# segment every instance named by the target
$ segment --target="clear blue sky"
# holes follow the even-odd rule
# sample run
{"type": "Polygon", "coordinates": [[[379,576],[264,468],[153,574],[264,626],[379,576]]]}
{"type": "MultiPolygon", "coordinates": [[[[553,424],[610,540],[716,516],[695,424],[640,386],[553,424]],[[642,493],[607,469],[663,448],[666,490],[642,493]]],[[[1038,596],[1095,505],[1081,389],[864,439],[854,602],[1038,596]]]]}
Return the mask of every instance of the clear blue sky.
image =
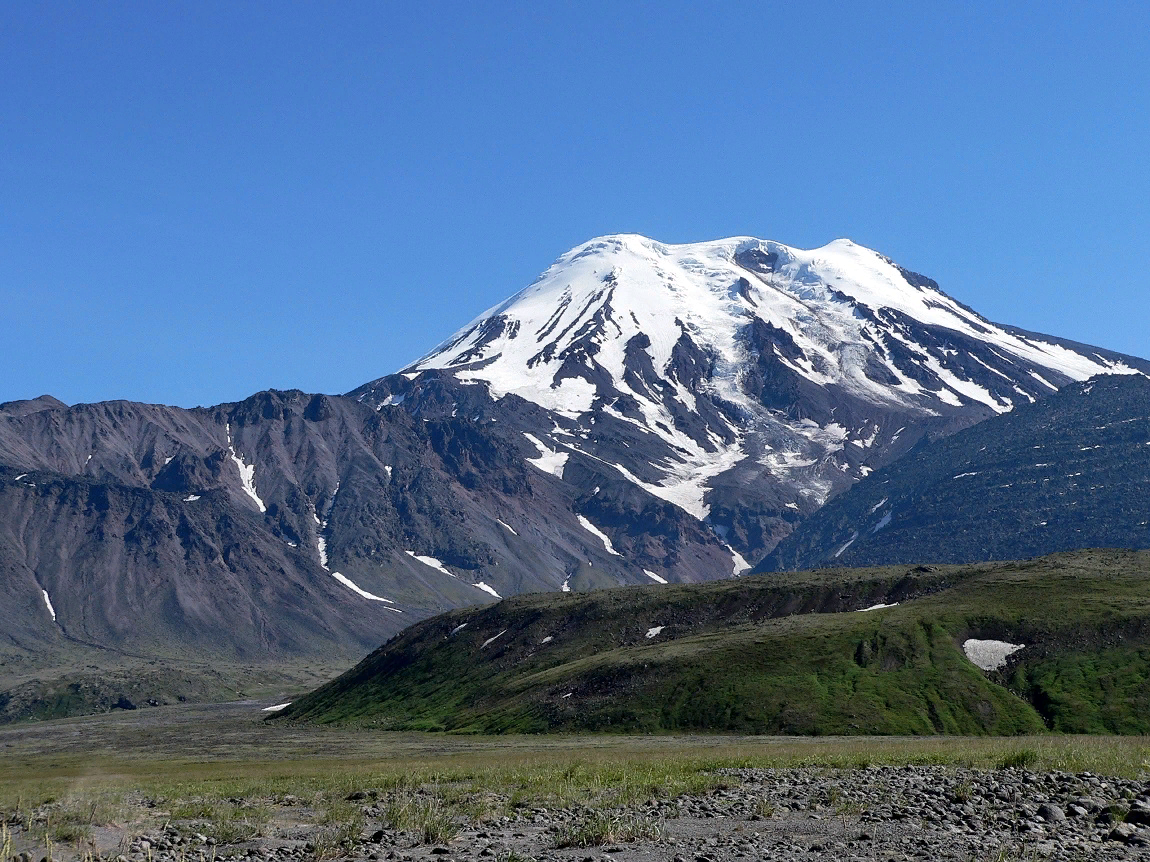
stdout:
{"type": "Polygon", "coordinates": [[[628,231],[675,243],[746,233],[808,248],[845,235],[937,279],[945,290],[993,319],[1149,357],[1150,19],[1147,4],[539,3],[30,2],[4,3],[0,22],[0,401],[51,393],[69,402],[125,398],[191,406],[234,400],[268,387],[341,392],[412,361],[481,311],[526,285],[559,254],[594,235],[628,231]]]}

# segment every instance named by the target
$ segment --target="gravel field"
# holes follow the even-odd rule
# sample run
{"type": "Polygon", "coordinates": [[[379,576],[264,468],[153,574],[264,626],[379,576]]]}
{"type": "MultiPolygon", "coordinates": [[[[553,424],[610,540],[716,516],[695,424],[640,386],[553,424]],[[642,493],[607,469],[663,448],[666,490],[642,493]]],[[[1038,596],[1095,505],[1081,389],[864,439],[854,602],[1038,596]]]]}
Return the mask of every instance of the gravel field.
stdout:
{"type": "Polygon", "coordinates": [[[263,724],[258,703],[124,713],[0,728],[1,862],[118,860],[122,862],[259,862],[348,859],[398,862],[544,862],[779,860],[1073,860],[1150,859],[1150,795],[1145,745],[1120,738],[1033,737],[1022,739],[741,739],[730,737],[463,737],[383,733],[263,724]],[[1049,768],[1055,757],[1093,757],[1126,777],[1049,768]],[[823,764],[765,767],[718,764],[802,756],[823,764]],[[633,790],[621,796],[608,768],[620,763],[633,790]],[[831,766],[835,757],[872,757],[876,765],[831,766]],[[957,751],[974,763],[999,757],[998,766],[965,766],[957,751]],[[571,787],[539,787],[575,774],[571,787]],[[922,758],[952,757],[945,765],[922,765],[922,758]],[[890,765],[899,756],[917,765],[890,765]],[[702,766],[680,769],[692,757],[702,766]],[[561,803],[540,802],[551,792],[561,803]]]}
{"type": "MultiPolygon", "coordinates": [[[[435,841],[417,830],[389,829],[389,792],[366,788],[348,796],[361,815],[354,840],[343,846],[325,846],[325,830],[316,811],[289,795],[263,801],[272,812],[261,837],[224,845],[186,823],[138,832],[108,826],[93,830],[91,853],[107,858],[144,862],[342,858],[377,860],[576,860],[671,860],[675,862],[715,862],[738,859],[790,860],[832,858],[844,860],[907,859],[1150,859],[1150,782],[1099,778],[1091,774],[1037,773],[1018,768],[984,771],[935,767],[872,767],[854,770],[798,769],[728,770],[729,786],[710,792],[609,810],[575,807],[558,810],[527,808],[487,821],[455,823],[458,834],[441,833],[435,841]]],[[[46,846],[14,823],[11,855],[21,862],[40,862],[46,846]]],[[[56,848],[54,859],[81,858],[80,851],[56,848]]],[[[154,809],[164,801],[140,798],[134,804],[154,809]]],[[[419,804],[422,793],[415,790],[406,801],[419,804]]]]}

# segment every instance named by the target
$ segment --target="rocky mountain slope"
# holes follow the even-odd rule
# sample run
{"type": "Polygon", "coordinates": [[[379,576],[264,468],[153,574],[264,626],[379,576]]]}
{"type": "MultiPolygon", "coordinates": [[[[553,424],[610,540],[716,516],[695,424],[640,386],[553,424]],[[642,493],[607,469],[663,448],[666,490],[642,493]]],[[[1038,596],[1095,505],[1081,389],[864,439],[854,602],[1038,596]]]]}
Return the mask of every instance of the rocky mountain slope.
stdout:
{"type": "Polygon", "coordinates": [[[862,481],[811,516],[764,561],[763,570],[804,569],[825,565],[881,565],[914,562],[963,562],[1023,558],[1086,547],[1150,548],[1150,379],[1137,375],[1102,377],[1064,387],[1058,394],[919,448],[862,481]]]}
{"type": "MultiPolygon", "coordinates": [[[[5,566],[0,621],[11,644],[71,641],[134,651],[188,647],[240,658],[362,652],[412,621],[444,608],[493,601],[498,593],[553,589],[611,555],[573,512],[574,496],[563,484],[525,462],[531,451],[521,440],[509,444],[467,419],[424,421],[400,410],[377,411],[351,399],[268,391],[238,404],[191,410],[118,402],[67,407],[46,399],[0,406],[0,464],[0,488],[0,558],[5,566]]],[[[683,523],[707,544],[705,531],[684,515],[683,523]]]]}
{"type": "Polygon", "coordinates": [[[963,567],[896,567],[753,576],[703,585],[625,588],[571,596],[520,596],[487,608],[451,612],[408,628],[345,674],[283,710],[284,718],[364,724],[389,729],[429,729],[480,732],[575,730],[656,732],[696,730],[794,734],[1011,734],[1043,731],[1144,733],[1150,726],[1150,552],[1078,552],[1021,563],[987,563],[963,567]]]}
{"type": "MultiPolygon", "coordinates": [[[[1147,362],[991,323],[942,292],[937,284],[845,239],[808,252],[752,237],[670,246],[637,235],[595,239],[566,253],[531,286],[485,314],[401,374],[374,381],[350,394],[372,406],[398,405],[421,417],[468,416],[509,426],[538,448],[533,463],[578,489],[591,520],[619,546],[632,520],[599,500],[608,483],[622,481],[693,515],[729,545],[734,572],[762,558],[805,517],[850,484],[907,452],[922,438],[941,436],[1049,395],[1065,383],[1105,372],[1150,371],[1147,362]]],[[[647,558],[644,566],[662,575],[658,559],[647,558]]]]}
{"type": "Polygon", "coordinates": [[[98,654],[144,659],[196,655],[226,661],[351,660],[419,618],[520,593],[719,579],[749,568],[835,493],[907,453],[919,440],[946,435],[1100,372],[1150,370],[1142,360],[992,324],[942,293],[934,282],[845,240],[809,252],[747,237],[672,247],[633,235],[593,239],[560,258],[541,278],[407,369],[340,396],[268,391],[236,403],[192,410],[119,401],[70,407],[48,397],[0,405],[0,689],[14,677],[30,683],[50,656],[66,656],[69,672],[98,654]]]}

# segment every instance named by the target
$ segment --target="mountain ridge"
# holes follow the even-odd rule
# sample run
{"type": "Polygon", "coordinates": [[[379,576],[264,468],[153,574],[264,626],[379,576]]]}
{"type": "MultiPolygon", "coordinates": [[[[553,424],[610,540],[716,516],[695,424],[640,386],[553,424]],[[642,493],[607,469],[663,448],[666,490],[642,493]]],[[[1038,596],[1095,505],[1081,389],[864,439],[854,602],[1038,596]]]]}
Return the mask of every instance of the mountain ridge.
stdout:
{"type": "Polygon", "coordinates": [[[753,237],[673,246],[629,235],[592,240],[565,254],[537,280],[403,371],[371,381],[344,396],[268,390],[238,402],[188,409],[121,401],[68,406],[49,396],[0,404],[0,653],[29,656],[65,649],[200,650],[227,661],[315,656],[339,662],[371,648],[417,618],[527,592],[716,580],[750,569],[830,498],[910,452],[921,441],[950,435],[1018,403],[1042,399],[1093,370],[1150,371],[1147,361],[993,324],[941,292],[937,284],[847,240],[806,252],[753,237]]]}
{"type": "Polygon", "coordinates": [[[964,563],[980,560],[1019,559],[1087,547],[1150,548],[1150,379],[1139,375],[1099,377],[1068,385],[1055,395],[923,446],[863,480],[815,513],[761,562],[761,571],[809,568],[825,564],[878,565],[909,562],[964,563]]]}

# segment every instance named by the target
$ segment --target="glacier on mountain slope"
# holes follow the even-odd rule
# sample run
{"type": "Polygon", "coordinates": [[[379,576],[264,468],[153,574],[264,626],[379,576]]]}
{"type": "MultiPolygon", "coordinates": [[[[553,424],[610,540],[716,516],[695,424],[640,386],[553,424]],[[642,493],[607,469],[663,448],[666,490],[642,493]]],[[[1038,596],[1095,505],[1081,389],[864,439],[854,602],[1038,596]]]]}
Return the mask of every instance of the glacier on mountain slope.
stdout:
{"type": "MultiPolygon", "coordinates": [[[[581,413],[591,409],[596,387],[582,378],[553,379],[563,350],[579,335],[578,327],[610,303],[616,336],[602,342],[595,359],[619,384],[623,377],[623,348],[629,337],[643,332],[652,342],[647,350],[656,369],[666,367],[683,328],[717,350],[720,361],[714,384],[731,402],[747,402],[736,381],[746,357],[737,337],[739,329],[754,316],[786,331],[816,362],[794,362],[796,370],[815,382],[834,383],[883,403],[921,393],[923,388],[892,365],[887,367],[900,380],[897,386],[880,385],[863,374],[858,356],[873,349],[862,334],[869,324],[834,294],[846,295],[869,309],[892,309],[924,323],[960,332],[1076,379],[1133,369],[1086,357],[1059,345],[1026,339],[988,322],[938,290],[910,284],[900,270],[882,255],[844,239],[807,251],[748,237],[670,246],[634,234],[595,239],[562,256],[536,283],[486,312],[412,367],[410,371],[461,367],[456,378],[486,382],[496,397],[511,392],[559,413],[581,413]],[[775,255],[784,262],[767,279],[735,263],[735,255],[752,249],[775,255]],[[500,335],[477,348],[486,333],[483,324],[501,315],[513,321],[500,335]],[[554,333],[562,333],[549,357],[540,357],[540,345],[554,333]],[[750,283],[745,295],[732,288],[742,280],[750,283]]],[[[957,392],[1001,412],[1011,407],[943,368],[943,380],[957,392]]],[[[661,406],[639,396],[655,419],[661,406]]],[[[1034,374],[1048,388],[1058,388],[1034,374]]],[[[899,338],[897,329],[886,332],[899,338]]]]}
{"type": "MultiPolygon", "coordinates": [[[[500,420],[514,423],[538,455],[526,455],[528,463],[564,481],[573,459],[585,459],[704,521],[733,552],[762,553],[800,516],[820,506],[829,496],[906,451],[923,433],[944,434],[1048,393],[1058,385],[1102,373],[1135,373],[1120,359],[993,324],[943,293],[933,282],[897,266],[884,256],[843,239],[809,251],[748,237],[670,246],[634,234],[593,239],[562,256],[530,286],[481,316],[399,375],[376,396],[384,404],[411,403],[423,379],[451,378],[458,384],[481,386],[495,401],[514,395],[533,405],[536,413],[501,412],[500,420]],[[746,488],[774,488],[756,499],[761,535],[748,540],[748,520],[731,537],[746,488]]],[[[748,566],[739,555],[735,569],[748,566]]]]}

